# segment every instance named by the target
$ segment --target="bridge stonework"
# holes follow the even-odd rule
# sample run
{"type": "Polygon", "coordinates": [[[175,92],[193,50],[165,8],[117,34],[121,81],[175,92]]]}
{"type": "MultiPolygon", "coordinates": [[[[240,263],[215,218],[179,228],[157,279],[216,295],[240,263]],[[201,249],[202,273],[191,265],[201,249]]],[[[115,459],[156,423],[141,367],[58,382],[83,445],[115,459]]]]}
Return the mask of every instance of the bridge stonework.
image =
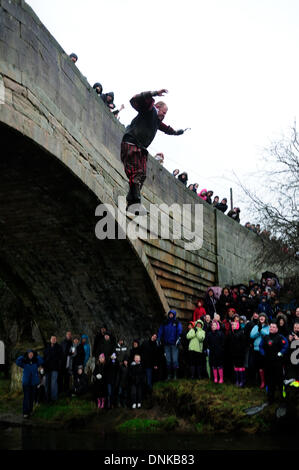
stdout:
{"type": "Polygon", "coordinates": [[[71,327],[93,335],[96,325],[106,323],[112,329],[117,323],[122,331],[130,330],[145,335],[157,326],[169,308],[176,308],[179,318],[190,319],[196,299],[205,293],[208,286],[244,282],[258,275],[253,264],[253,255],[260,243],[260,238],[204,202],[188,190],[149,155],[147,179],[143,189],[145,204],[201,204],[203,211],[203,246],[197,251],[186,250],[182,240],[147,239],[97,240],[94,230],[96,225],[95,208],[101,202],[117,208],[118,196],[126,196],[128,185],[119,154],[120,144],[124,128],[98,97],[85,78],[27,4],[21,0],[0,0],[0,83],[4,99],[0,107],[1,154],[0,159],[0,221],[1,233],[0,256],[0,276],[25,308],[28,322],[45,337],[54,329],[71,327]]]}

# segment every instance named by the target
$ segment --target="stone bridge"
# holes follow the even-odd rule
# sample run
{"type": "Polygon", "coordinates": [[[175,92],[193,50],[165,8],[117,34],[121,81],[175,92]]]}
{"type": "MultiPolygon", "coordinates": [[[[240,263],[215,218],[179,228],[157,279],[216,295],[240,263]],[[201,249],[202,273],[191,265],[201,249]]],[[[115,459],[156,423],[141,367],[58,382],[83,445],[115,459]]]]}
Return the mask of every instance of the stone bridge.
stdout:
{"type": "MultiPolygon", "coordinates": [[[[101,202],[117,208],[118,198],[127,194],[128,185],[119,156],[120,144],[124,128],[105,106],[84,77],[26,3],[21,0],[0,0],[0,127],[1,143],[0,166],[0,332],[14,341],[36,338],[46,339],[53,330],[62,335],[67,328],[93,335],[96,326],[105,323],[110,328],[128,335],[144,336],[156,328],[169,308],[175,308],[182,319],[190,319],[196,299],[205,293],[208,286],[245,281],[255,274],[251,254],[259,243],[258,237],[208,205],[188,190],[154,159],[149,156],[148,175],[143,191],[144,204],[180,204],[201,205],[203,220],[203,243],[200,249],[188,250],[181,239],[149,239],[127,237],[115,240],[99,240],[95,235],[95,227],[99,219],[95,214],[96,208],[101,202]]],[[[120,224],[117,215],[114,224],[120,224]]]]}

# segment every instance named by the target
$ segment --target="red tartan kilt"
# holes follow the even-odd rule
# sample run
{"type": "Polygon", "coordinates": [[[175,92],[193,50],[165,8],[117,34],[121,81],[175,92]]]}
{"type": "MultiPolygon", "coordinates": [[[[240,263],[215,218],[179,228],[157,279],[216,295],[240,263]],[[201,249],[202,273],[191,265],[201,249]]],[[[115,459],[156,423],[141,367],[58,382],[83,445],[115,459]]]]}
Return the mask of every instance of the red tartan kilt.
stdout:
{"type": "Polygon", "coordinates": [[[146,178],[146,174],[148,154],[147,150],[139,148],[138,146],[122,142],[121,147],[121,159],[124,165],[124,169],[126,174],[129,179],[129,184],[136,183],[140,183],[141,187],[146,178]]]}

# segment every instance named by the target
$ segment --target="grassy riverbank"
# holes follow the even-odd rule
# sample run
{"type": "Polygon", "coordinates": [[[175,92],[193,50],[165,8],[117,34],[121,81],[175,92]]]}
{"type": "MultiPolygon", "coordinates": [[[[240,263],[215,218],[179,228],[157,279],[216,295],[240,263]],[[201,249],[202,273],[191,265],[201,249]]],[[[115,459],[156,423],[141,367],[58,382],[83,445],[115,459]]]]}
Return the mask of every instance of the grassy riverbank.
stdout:
{"type": "MultiPolygon", "coordinates": [[[[163,432],[214,433],[254,433],[271,431],[275,418],[275,405],[268,407],[260,413],[254,416],[248,416],[244,410],[249,407],[259,405],[265,401],[265,392],[255,388],[249,388],[239,389],[231,384],[215,385],[208,380],[194,381],[181,379],[177,381],[163,382],[155,384],[152,398],[145,401],[142,410],[133,410],[125,408],[117,408],[110,410],[98,410],[90,396],[85,398],[67,397],[60,398],[57,403],[51,405],[41,404],[36,407],[33,416],[25,423],[35,426],[48,426],[60,428],[96,428],[102,431],[125,433],[147,432],[152,433],[163,432]]],[[[0,419],[9,416],[11,420],[18,417],[15,423],[19,423],[22,415],[22,394],[17,392],[11,393],[8,380],[0,379],[0,419]]]]}

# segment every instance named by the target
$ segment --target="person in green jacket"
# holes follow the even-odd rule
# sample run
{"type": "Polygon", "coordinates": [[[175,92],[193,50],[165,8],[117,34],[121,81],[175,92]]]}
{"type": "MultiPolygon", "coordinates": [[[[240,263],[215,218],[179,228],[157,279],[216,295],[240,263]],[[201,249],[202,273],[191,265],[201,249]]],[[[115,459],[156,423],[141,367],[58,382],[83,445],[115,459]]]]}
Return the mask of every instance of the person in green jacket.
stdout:
{"type": "Polygon", "coordinates": [[[205,332],[203,329],[203,321],[199,319],[195,322],[190,322],[188,326],[189,330],[186,336],[189,342],[188,351],[189,361],[190,365],[191,379],[194,379],[197,374],[198,379],[202,379],[203,365],[203,344],[205,337],[205,332]]]}

